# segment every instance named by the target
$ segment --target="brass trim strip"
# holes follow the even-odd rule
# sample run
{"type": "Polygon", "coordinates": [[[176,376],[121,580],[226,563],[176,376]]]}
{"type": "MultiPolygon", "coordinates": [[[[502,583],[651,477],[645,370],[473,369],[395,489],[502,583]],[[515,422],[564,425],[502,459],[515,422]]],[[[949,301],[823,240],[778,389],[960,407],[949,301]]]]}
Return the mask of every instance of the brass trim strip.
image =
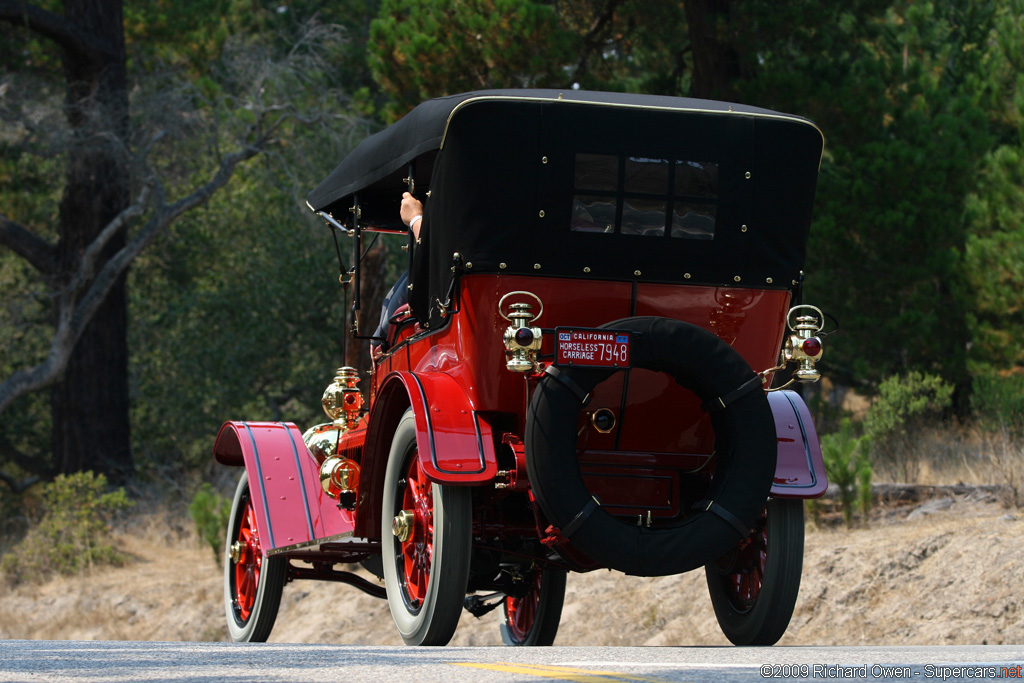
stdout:
{"type": "MultiPolygon", "coordinates": [[[[259,448],[252,430],[248,422],[241,422],[249,438],[252,449],[252,459],[254,463],[257,477],[256,484],[260,493],[266,527],[266,537],[272,547],[274,544],[274,539],[273,528],[269,505],[264,478],[262,474],[262,466],[259,454],[259,448]]],[[[250,479],[249,487],[250,489],[250,502],[252,502],[252,495],[253,485],[250,479]]],[[[261,535],[264,530],[258,529],[261,535]]],[[[239,442],[241,442],[241,437],[239,436],[239,442]]],[[[246,469],[248,473],[248,467],[246,469]]]]}
{"type": "Polygon", "coordinates": [[[288,436],[293,452],[294,460],[296,467],[296,474],[302,494],[302,498],[309,536],[313,536],[315,533],[312,520],[308,493],[306,487],[306,479],[303,475],[302,464],[297,446],[295,440],[297,434],[293,432],[286,422],[277,422],[285,431],[288,436]]]}
{"type": "Polygon", "coordinates": [[[323,544],[340,541],[354,537],[354,532],[350,531],[332,536],[303,542],[297,544],[275,548],[268,550],[267,555],[271,556],[293,551],[317,547],[323,544]]]}

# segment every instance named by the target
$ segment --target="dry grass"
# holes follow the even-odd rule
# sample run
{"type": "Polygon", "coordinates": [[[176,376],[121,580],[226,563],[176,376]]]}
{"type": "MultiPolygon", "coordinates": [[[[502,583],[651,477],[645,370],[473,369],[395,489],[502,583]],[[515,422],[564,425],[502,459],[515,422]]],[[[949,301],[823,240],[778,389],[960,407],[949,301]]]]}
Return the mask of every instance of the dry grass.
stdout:
{"type": "MultiPolygon", "coordinates": [[[[960,644],[1024,642],[1024,598],[1016,588],[1024,583],[1024,565],[1019,560],[1024,524],[1016,519],[1024,490],[1024,444],[1004,434],[940,427],[927,430],[918,436],[916,485],[1001,485],[1000,494],[949,495],[943,501],[885,502],[851,530],[842,529],[841,514],[830,500],[820,507],[824,523],[808,527],[801,597],[783,645],[877,644],[960,644]]],[[[199,541],[184,510],[157,504],[137,507],[115,538],[118,549],[132,557],[129,566],[101,569],[73,579],[57,578],[37,586],[22,585],[0,596],[0,638],[224,641],[222,571],[199,541]]],[[[701,570],[675,577],[639,578],[606,571],[570,575],[558,645],[726,645],[712,611],[701,570]]],[[[272,641],[400,645],[386,603],[345,585],[297,580],[286,587],[272,641]]],[[[453,645],[500,645],[499,610],[478,620],[465,612],[453,645]]],[[[877,464],[875,481],[898,481],[896,469],[877,464]]]]}
{"type": "Polygon", "coordinates": [[[984,431],[974,426],[958,427],[943,424],[920,429],[909,441],[913,444],[908,477],[904,477],[901,464],[886,461],[876,456],[873,464],[874,480],[878,482],[894,482],[932,486],[959,484],[980,485],[995,484],[1004,488],[1000,501],[1007,507],[1021,507],[1024,503],[1024,441],[1014,438],[1006,428],[998,432],[984,431]]]}
{"type": "Polygon", "coordinates": [[[207,550],[192,539],[171,541],[163,534],[116,534],[115,541],[118,549],[132,559],[128,566],[97,569],[74,578],[60,577],[39,585],[18,587],[6,594],[0,605],[0,637],[9,638],[90,640],[94,639],[137,640],[184,639],[198,639],[207,623],[213,633],[214,613],[200,606],[219,604],[221,595],[213,579],[214,565],[207,550]]]}
{"type": "Polygon", "coordinates": [[[1003,427],[999,432],[983,434],[981,439],[983,453],[991,464],[996,481],[1006,487],[1003,503],[1008,506],[1021,507],[1024,503],[1024,443],[1011,437],[1007,429],[1003,427]]]}
{"type": "MultiPolygon", "coordinates": [[[[780,645],[1013,643],[1024,641],[1024,622],[1014,616],[1024,612],[1024,598],[1016,588],[1024,582],[1024,565],[1018,561],[1024,523],[1007,514],[992,495],[955,496],[930,514],[910,514],[913,507],[889,505],[875,508],[869,526],[847,531],[834,524],[808,529],[803,585],[792,624],[780,645]]],[[[118,547],[135,559],[129,567],[103,569],[73,580],[59,577],[40,586],[22,586],[0,597],[0,638],[160,640],[225,640],[221,570],[193,536],[167,530],[159,516],[137,521],[131,533],[117,536],[118,547]]],[[[673,577],[639,578],[606,571],[571,575],[557,645],[727,645],[716,624],[701,571],[673,577]]],[[[344,585],[300,581],[287,585],[272,641],[399,645],[386,603],[344,585]]],[[[500,645],[498,612],[477,620],[465,613],[453,645],[500,645]]]]}

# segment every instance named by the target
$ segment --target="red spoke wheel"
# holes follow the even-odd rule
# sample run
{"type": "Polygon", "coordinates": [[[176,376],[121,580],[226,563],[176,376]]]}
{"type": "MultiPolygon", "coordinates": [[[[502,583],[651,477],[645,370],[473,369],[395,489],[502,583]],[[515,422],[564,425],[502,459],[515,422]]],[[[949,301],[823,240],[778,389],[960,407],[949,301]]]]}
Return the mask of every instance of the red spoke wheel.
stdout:
{"type": "Polygon", "coordinates": [[[401,419],[394,435],[385,476],[382,516],[382,554],[385,583],[390,610],[399,632],[407,645],[444,645],[450,640],[458,624],[468,581],[471,546],[472,513],[470,488],[437,485],[428,479],[419,464],[414,415],[410,409],[401,419]]]}
{"type": "Polygon", "coordinates": [[[286,561],[281,558],[264,557],[257,526],[248,481],[247,473],[243,472],[234,496],[225,546],[225,604],[228,627],[232,639],[237,642],[265,642],[269,636],[277,616],[287,568],[286,561]]]}
{"type": "Polygon", "coordinates": [[[553,644],[559,625],[566,587],[566,572],[558,569],[543,569],[534,566],[526,575],[527,586],[525,594],[520,597],[509,595],[504,602],[504,622],[501,626],[501,634],[504,644],[512,646],[548,646],[553,644]]]}
{"type": "Polygon", "coordinates": [[[801,499],[772,499],[767,504],[764,515],[756,522],[753,533],[728,553],[705,567],[708,588],[717,619],[726,637],[735,645],[772,645],[780,639],[788,626],[798,596],[803,560],[804,538],[804,505],[801,499]]]}
{"type": "Polygon", "coordinates": [[[418,458],[412,457],[407,464],[404,490],[402,496],[402,510],[412,510],[412,516],[408,538],[404,541],[399,540],[403,562],[402,567],[405,579],[403,595],[410,610],[417,610],[422,606],[427,593],[433,548],[433,486],[423,473],[418,458]]]}

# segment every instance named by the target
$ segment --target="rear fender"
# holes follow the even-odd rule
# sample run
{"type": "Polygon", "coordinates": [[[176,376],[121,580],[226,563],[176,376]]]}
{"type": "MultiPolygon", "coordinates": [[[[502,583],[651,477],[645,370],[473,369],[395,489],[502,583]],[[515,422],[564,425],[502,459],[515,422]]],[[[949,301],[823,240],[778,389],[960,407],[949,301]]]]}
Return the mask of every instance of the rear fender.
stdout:
{"type": "Polygon", "coordinates": [[[380,535],[382,495],[387,463],[394,434],[404,412],[411,407],[415,416],[418,455],[421,466],[428,478],[440,484],[455,485],[481,485],[494,479],[498,469],[491,426],[482,415],[476,413],[469,398],[455,380],[443,373],[413,373],[404,371],[392,373],[384,379],[371,409],[361,463],[361,480],[355,534],[368,539],[378,539],[380,535]]]}
{"type": "Polygon", "coordinates": [[[817,498],[824,494],[828,485],[817,433],[807,406],[799,395],[792,391],[778,391],[767,394],[774,417],[778,443],[777,465],[770,496],[778,498],[817,498]]]}
{"type": "Polygon", "coordinates": [[[342,533],[352,530],[351,518],[343,511],[340,516],[336,502],[324,493],[319,481],[319,467],[303,442],[301,433],[294,424],[275,422],[226,422],[220,429],[214,447],[214,457],[221,464],[246,467],[258,531],[263,540],[264,552],[342,533]]]}
{"type": "Polygon", "coordinates": [[[474,408],[472,402],[458,382],[447,374],[434,372],[424,373],[396,372],[387,377],[369,420],[369,430],[364,457],[386,461],[397,422],[406,407],[411,407],[415,417],[419,461],[426,476],[437,483],[451,485],[477,485],[493,480],[497,471],[497,462],[491,425],[474,408]]]}

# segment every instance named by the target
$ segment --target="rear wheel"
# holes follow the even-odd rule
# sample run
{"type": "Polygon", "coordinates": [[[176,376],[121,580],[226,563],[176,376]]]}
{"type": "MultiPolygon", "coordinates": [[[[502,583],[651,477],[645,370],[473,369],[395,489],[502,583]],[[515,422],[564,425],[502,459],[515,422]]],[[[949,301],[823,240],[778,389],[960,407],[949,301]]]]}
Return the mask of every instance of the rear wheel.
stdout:
{"type": "Polygon", "coordinates": [[[414,415],[410,409],[402,418],[394,436],[387,466],[383,496],[382,532],[382,549],[384,576],[390,610],[399,632],[407,645],[444,645],[450,640],[458,624],[468,581],[471,547],[472,513],[470,488],[443,486],[430,481],[420,467],[416,443],[414,415]]]}
{"type": "Polygon", "coordinates": [[[508,595],[504,602],[504,622],[501,626],[501,636],[505,645],[516,646],[549,646],[553,644],[559,625],[566,587],[566,571],[557,569],[543,569],[535,566],[525,578],[526,585],[522,595],[514,596],[508,595]]]}
{"type": "Polygon", "coordinates": [[[735,645],[772,645],[782,637],[789,623],[798,596],[803,560],[804,538],[804,507],[801,499],[771,499],[766,506],[765,512],[755,525],[754,533],[721,558],[706,565],[705,570],[711,599],[717,619],[726,637],[735,645]]]}
{"type": "Polygon", "coordinates": [[[270,635],[277,615],[287,570],[286,560],[278,557],[264,557],[255,517],[247,474],[243,472],[238,484],[233,501],[226,542],[224,571],[225,607],[229,632],[234,642],[265,642],[270,635]]]}

